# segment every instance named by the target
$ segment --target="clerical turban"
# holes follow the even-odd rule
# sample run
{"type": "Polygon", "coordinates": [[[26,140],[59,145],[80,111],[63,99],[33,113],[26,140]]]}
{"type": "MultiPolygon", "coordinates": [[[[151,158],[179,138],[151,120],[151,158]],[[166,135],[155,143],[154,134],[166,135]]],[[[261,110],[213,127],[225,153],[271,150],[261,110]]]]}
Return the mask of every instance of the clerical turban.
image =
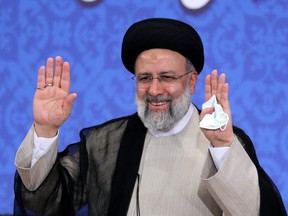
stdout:
{"type": "Polygon", "coordinates": [[[202,42],[200,37],[193,27],[183,22],[177,20],[164,18],[150,18],[134,23],[126,32],[123,39],[122,48],[122,54],[121,52],[122,61],[127,70],[134,74],[134,68],[136,59],[140,53],[146,50],[154,48],[158,48],[169,49],[177,52],[181,54],[190,60],[199,74],[203,68],[204,62],[204,51],[202,42]]]}

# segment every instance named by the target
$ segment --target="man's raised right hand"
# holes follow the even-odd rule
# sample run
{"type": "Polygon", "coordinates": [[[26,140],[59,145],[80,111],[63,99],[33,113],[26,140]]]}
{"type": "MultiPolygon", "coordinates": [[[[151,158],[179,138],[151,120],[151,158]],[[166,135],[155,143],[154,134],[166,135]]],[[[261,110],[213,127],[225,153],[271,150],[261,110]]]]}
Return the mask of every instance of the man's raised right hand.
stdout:
{"type": "Polygon", "coordinates": [[[71,113],[72,107],[77,95],[76,93],[69,93],[70,87],[70,65],[68,62],[64,62],[60,56],[56,56],[55,60],[52,58],[48,58],[46,66],[42,66],[39,68],[37,86],[36,91],[34,97],[33,105],[34,123],[35,130],[38,137],[47,137],[45,138],[53,137],[56,135],[59,128],[65,121],[71,113]]]}

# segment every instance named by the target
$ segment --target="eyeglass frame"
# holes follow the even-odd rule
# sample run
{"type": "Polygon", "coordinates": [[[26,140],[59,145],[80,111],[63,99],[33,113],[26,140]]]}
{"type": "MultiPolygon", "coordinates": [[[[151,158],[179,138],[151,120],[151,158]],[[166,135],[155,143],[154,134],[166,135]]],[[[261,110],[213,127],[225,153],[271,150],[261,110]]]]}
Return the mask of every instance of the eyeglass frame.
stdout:
{"type": "MultiPolygon", "coordinates": [[[[141,83],[144,85],[148,84],[147,85],[147,88],[149,83],[149,87],[150,86],[152,85],[152,81],[155,79],[157,79],[161,84],[162,86],[163,84],[163,79],[167,78],[171,78],[171,80],[170,81],[166,81],[166,83],[172,82],[170,83],[172,83],[177,80],[184,76],[189,74],[195,71],[196,70],[192,70],[183,74],[177,75],[169,75],[161,74],[156,77],[152,77],[154,76],[152,74],[148,74],[144,75],[145,74],[137,75],[133,76],[131,79],[135,80],[139,86],[140,80],[139,82],[139,77],[141,76],[149,78],[150,79],[146,82],[148,83],[141,83]]],[[[165,84],[165,81],[164,82],[165,84]]]]}

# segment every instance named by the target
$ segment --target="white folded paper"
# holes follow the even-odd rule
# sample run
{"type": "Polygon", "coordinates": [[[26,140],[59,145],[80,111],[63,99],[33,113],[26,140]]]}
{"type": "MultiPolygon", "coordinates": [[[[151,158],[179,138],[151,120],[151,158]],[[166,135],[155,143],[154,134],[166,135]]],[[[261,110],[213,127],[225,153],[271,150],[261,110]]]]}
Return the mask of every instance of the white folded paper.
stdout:
{"type": "Polygon", "coordinates": [[[201,128],[210,129],[212,130],[219,129],[223,131],[225,130],[229,120],[229,116],[224,112],[220,104],[217,103],[217,100],[215,95],[213,95],[209,100],[202,105],[202,109],[213,107],[214,107],[214,112],[211,114],[206,114],[202,120],[203,121],[200,121],[199,125],[201,128]]]}

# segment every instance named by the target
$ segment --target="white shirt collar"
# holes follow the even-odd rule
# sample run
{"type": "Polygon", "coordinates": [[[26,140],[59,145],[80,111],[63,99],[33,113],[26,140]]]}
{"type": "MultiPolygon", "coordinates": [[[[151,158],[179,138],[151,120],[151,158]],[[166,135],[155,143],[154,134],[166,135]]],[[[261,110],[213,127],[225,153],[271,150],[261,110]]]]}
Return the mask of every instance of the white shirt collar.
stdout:
{"type": "Polygon", "coordinates": [[[193,113],[193,108],[191,103],[187,112],[182,119],[179,120],[174,127],[167,131],[163,132],[164,131],[154,130],[149,130],[149,131],[152,135],[156,137],[167,136],[173,135],[178,133],[184,129],[184,128],[187,124],[191,117],[193,113]]]}

